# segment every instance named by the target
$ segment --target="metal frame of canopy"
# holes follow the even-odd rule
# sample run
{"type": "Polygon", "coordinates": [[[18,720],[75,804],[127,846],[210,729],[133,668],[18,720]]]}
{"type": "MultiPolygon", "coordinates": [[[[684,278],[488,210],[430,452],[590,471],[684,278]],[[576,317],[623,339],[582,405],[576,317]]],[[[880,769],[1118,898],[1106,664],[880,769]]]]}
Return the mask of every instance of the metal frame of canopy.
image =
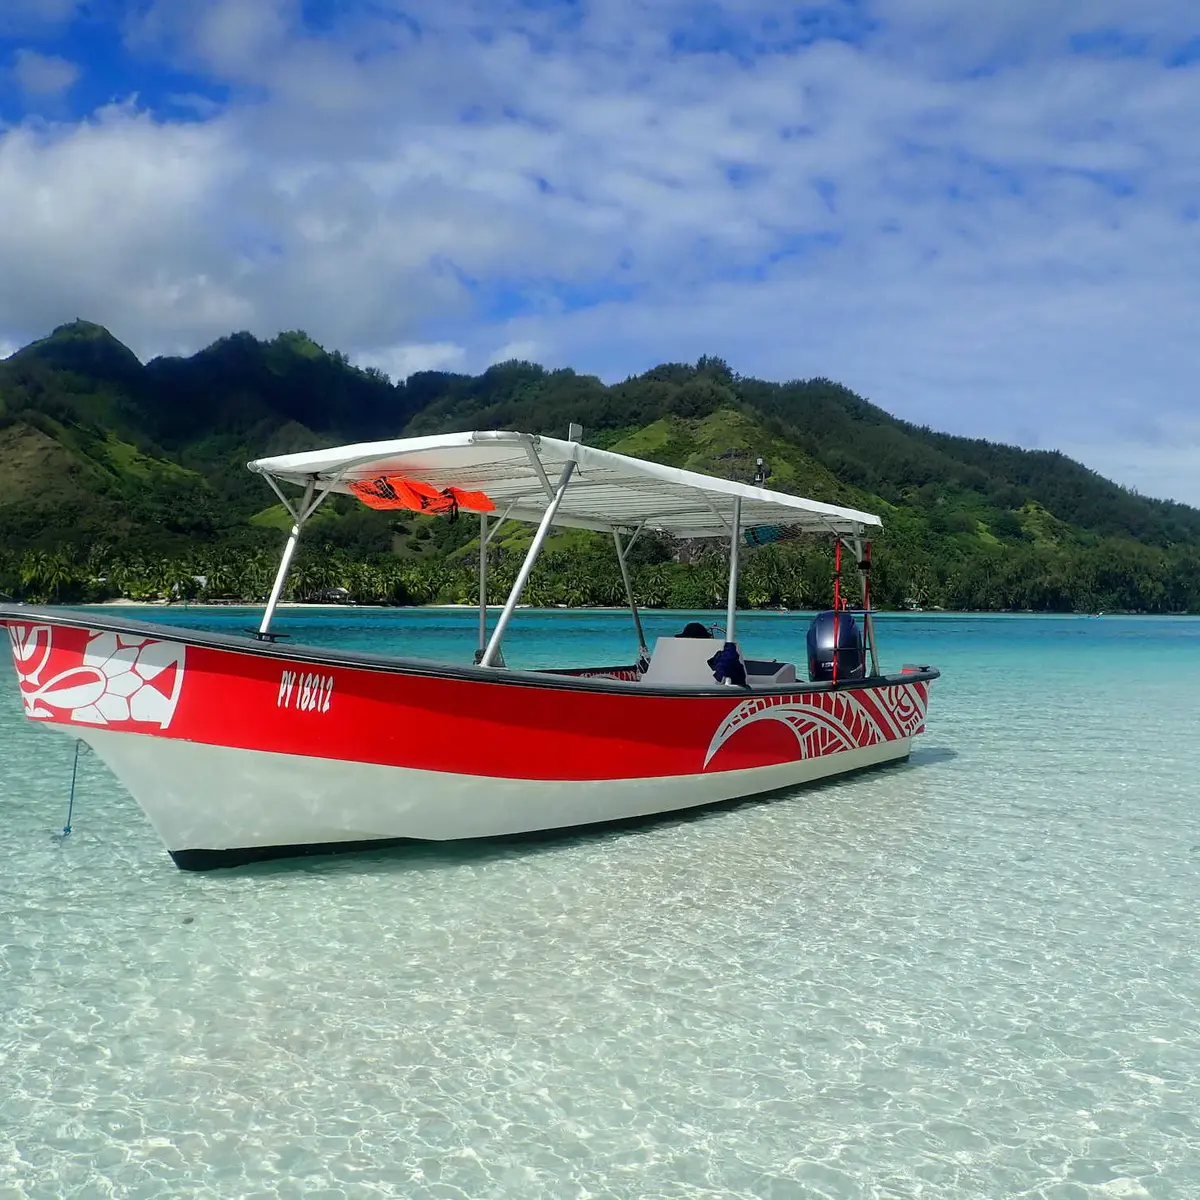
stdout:
{"type": "Polygon", "coordinates": [[[551,529],[557,525],[611,533],[638,642],[639,664],[649,657],[626,556],[646,527],[700,538],[728,533],[729,555],[725,642],[735,643],[741,542],[746,501],[757,526],[772,520],[837,538],[839,581],[841,544],[854,553],[863,587],[864,634],[874,674],[878,674],[878,659],[869,603],[869,541],[865,558],[863,536],[868,526],[882,523],[874,515],[594,449],[582,445],[582,427],[572,424],[566,442],[511,431],[461,434],[350,446],[254,461],[247,466],[263,476],[294,520],[256,637],[273,641],[271,626],[303,526],[331,492],[348,493],[354,480],[402,470],[475,488],[496,489],[495,463],[440,464],[438,457],[465,457],[477,447],[519,450],[508,463],[510,474],[498,477],[508,484],[525,468],[516,496],[500,495],[499,511],[489,531],[489,514],[480,513],[478,666],[502,667],[501,642],[551,529]],[[490,637],[487,632],[487,549],[496,532],[508,518],[537,524],[533,539],[490,637]],[[606,503],[574,512],[561,512],[571,481],[613,470],[613,464],[626,480],[649,481],[645,495],[662,495],[666,508],[638,517],[626,514],[627,504],[612,502],[613,485],[601,483],[606,503]],[[540,448],[554,449],[562,462],[557,481],[552,483],[540,448]],[[299,504],[291,502],[279,486],[282,479],[305,488],[299,504]],[[682,491],[700,496],[704,504],[680,510],[682,491]],[[728,515],[721,511],[721,501],[732,502],[728,515]],[[615,507],[610,518],[602,514],[605,507],[615,507]]]}

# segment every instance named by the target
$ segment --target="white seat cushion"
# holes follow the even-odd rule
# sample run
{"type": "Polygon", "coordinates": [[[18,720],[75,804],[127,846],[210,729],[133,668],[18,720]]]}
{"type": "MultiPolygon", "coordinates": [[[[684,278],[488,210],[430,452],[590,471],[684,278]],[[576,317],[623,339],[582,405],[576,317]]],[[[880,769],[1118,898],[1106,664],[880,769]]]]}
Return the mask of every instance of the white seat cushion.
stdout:
{"type": "Polygon", "coordinates": [[[656,642],[650,663],[642,678],[644,683],[669,685],[716,686],[716,681],[707,661],[721,650],[725,643],[722,639],[704,638],[659,637],[656,642]]]}

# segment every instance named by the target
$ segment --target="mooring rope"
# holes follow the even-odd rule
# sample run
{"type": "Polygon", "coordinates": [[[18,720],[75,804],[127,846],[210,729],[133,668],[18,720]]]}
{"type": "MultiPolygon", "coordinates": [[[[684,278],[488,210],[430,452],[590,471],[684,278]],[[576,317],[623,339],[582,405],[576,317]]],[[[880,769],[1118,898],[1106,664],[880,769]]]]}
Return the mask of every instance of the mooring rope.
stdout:
{"type": "Polygon", "coordinates": [[[68,815],[62,833],[63,838],[72,833],[72,820],[76,786],[79,756],[82,743],[80,739],[76,739],[69,798],[68,815]]]}

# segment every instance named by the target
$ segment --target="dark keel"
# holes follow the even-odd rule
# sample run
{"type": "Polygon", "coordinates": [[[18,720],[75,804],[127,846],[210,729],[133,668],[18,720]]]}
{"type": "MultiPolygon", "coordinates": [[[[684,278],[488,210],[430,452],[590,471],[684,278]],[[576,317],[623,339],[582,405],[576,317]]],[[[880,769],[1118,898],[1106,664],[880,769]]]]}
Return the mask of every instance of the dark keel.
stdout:
{"type": "Polygon", "coordinates": [[[299,858],[376,850],[418,844],[414,839],[392,838],[340,842],[220,849],[189,849],[169,852],[176,866],[186,871],[201,871],[244,866],[256,863],[281,859],[299,858]]]}

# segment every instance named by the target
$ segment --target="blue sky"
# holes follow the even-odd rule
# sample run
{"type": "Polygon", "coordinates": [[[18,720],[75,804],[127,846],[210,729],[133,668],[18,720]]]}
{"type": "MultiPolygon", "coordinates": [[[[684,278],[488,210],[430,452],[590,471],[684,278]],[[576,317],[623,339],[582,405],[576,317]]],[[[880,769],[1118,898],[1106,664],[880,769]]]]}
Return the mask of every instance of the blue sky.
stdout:
{"type": "Polygon", "coordinates": [[[1191,0],[1010,0],[990,6],[951,0],[834,0],[804,4],[645,0],[3,0],[0,16],[0,355],[76,315],[103,322],[142,356],[192,350],[233,329],[304,328],[324,344],[398,375],[430,365],[471,371],[516,355],[618,379],[659,362],[717,353],[746,375],[838,378],[895,414],[950,431],[1060,449],[1143,491],[1200,503],[1200,138],[1200,7],[1191,0]]]}

